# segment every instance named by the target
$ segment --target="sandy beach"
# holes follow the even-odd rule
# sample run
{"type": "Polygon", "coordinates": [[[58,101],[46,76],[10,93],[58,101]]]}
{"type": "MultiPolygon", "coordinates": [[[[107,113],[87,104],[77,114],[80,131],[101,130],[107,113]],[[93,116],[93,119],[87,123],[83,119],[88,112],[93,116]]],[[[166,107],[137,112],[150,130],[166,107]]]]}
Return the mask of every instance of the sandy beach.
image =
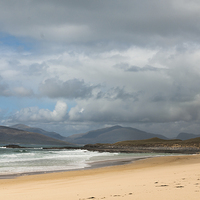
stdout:
{"type": "Polygon", "coordinates": [[[75,200],[100,199],[113,200],[125,199],[123,200],[131,200],[135,199],[139,200],[160,199],[164,200],[167,199],[179,200],[188,199],[192,200],[199,199],[200,195],[200,155],[183,155],[179,156],[173,156],[150,158],[143,160],[139,160],[129,164],[118,166],[113,166],[95,169],[43,174],[22,176],[14,179],[0,179],[0,195],[1,199],[12,200],[75,200]]]}

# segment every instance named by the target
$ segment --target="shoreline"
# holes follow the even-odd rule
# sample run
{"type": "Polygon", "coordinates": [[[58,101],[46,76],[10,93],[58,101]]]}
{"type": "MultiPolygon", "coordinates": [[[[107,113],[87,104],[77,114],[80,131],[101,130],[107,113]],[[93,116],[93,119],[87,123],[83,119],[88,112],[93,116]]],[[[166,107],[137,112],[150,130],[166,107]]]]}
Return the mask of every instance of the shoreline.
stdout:
{"type": "Polygon", "coordinates": [[[16,179],[0,179],[0,193],[2,199],[10,200],[14,198],[16,200],[27,200],[27,196],[29,200],[52,200],[59,199],[82,200],[93,199],[98,200],[102,199],[109,200],[130,200],[135,199],[142,200],[146,199],[150,200],[161,199],[165,200],[172,199],[180,200],[187,199],[195,200],[199,199],[200,191],[200,154],[188,155],[166,156],[156,157],[139,160],[128,164],[84,170],[71,171],[54,173],[33,175],[17,177],[16,179]]]}
{"type": "Polygon", "coordinates": [[[62,170],[44,171],[30,172],[26,172],[10,174],[4,174],[0,175],[0,180],[5,179],[14,179],[23,176],[37,175],[48,174],[55,173],[68,172],[77,171],[88,170],[102,168],[108,167],[115,166],[125,165],[133,162],[138,160],[147,159],[155,156],[151,156],[147,157],[139,157],[119,159],[108,160],[98,161],[94,161],[90,163],[87,164],[90,165],[83,168],[78,168],[66,170],[62,170]]]}
{"type": "MultiPolygon", "coordinates": [[[[200,147],[194,146],[158,146],[160,145],[156,146],[154,143],[155,146],[152,145],[148,146],[143,145],[139,146],[133,146],[119,145],[119,146],[111,144],[88,144],[81,147],[72,147],[68,146],[62,147],[42,147],[42,149],[47,150],[52,150],[50,149],[57,150],[67,149],[70,150],[81,150],[96,151],[101,152],[120,153],[168,153],[187,154],[195,154],[200,153],[200,147]]],[[[18,148],[16,149],[33,148],[34,150],[34,147],[26,147],[13,144],[15,145],[6,145],[2,147],[7,148],[18,148]]]]}
{"type": "MultiPolygon", "coordinates": [[[[100,145],[101,146],[93,145],[85,145],[88,147],[86,148],[79,147],[75,148],[76,149],[78,149],[90,151],[107,152],[113,153],[117,152],[118,153],[124,153],[128,154],[133,153],[161,153],[172,154],[172,156],[181,155],[198,153],[196,148],[177,148],[155,147],[116,147],[114,148],[110,146],[105,146],[107,147],[100,145]]],[[[155,156],[142,157],[144,156],[140,157],[126,158],[118,158],[110,160],[96,161],[92,161],[85,164],[89,165],[82,168],[79,168],[59,170],[43,171],[26,172],[7,174],[0,174],[0,180],[3,179],[14,179],[23,176],[35,175],[46,174],[72,171],[87,170],[106,167],[128,164],[138,160],[150,158],[155,156]]],[[[51,148],[43,148],[46,149],[74,149],[73,147],[53,147],[51,148]]],[[[18,145],[9,145],[5,148],[25,148],[27,147],[22,147],[18,145]]],[[[163,156],[167,156],[165,155],[160,155],[163,156]]],[[[155,157],[159,157],[161,156],[157,156],[155,157]]]]}

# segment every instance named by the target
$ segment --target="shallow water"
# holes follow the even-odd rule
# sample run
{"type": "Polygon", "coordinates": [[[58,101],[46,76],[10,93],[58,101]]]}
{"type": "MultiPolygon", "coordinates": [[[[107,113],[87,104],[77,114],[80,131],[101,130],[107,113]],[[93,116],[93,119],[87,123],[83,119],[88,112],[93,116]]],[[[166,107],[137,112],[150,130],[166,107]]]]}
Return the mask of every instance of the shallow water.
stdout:
{"type": "Polygon", "coordinates": [[[82,169],[90,166],[91,163],[101,161],[121,159],[133,158],[142,158],[155,156],[159,156],[162,154],[151,154],[139,153],[135,154],[115,153],[103,152],[103,153],[84,150],[48,150],[40,148],[13,149],[0,147],[0,175],[5,175],[27,173],[31,173],[57,171],[64,171],[69,170],[82,169]]]}

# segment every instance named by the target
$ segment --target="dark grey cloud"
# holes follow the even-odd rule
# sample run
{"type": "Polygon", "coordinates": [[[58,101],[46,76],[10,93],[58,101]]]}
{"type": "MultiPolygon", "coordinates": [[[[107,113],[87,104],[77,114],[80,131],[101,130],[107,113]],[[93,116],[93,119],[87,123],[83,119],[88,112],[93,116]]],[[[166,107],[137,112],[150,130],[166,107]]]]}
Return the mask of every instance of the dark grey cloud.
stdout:
{"type": "Polygon", "coordinates": [[[147,0],[141,1],[137,0],[133,1],[129,0],[119,1],[110,0],[110,1],[81,1],[76,0],[72,2],[71,0],[61,1],[46,0],[42,1],[37,0],[33,1],[28,1],[24,0],[20,1],[3,1],[1,3],[0,13],[1,31],[5,31],[17,36],[29,36],[38,39],[50,41],[60,41],[69,43],[74,42],[89,44],[95,42],[105,42],[104,44],[112,42],[141,45],[176,45],[186,42],[199,42],[199,32],[200,34],[198,19],[200,15],[199,1],[185,1],[179,0],[175,1],[153,0],[151,1],[147,0]]]}
{"type": "Polygon", "coordinates": [[[58,97],[70,99],[83,98],[88,98],[92,96],[92,90],[98,86],[93,86],[85,84],[86,83],[82,80],[74,79],[63,82],[56,79],[47,79],[40,85],[39,89],[41,93],[41,95],[50,97],[51,98],[60,98],[58,97]]]}
{"type": "Polygon", "coordinates": [[[118,64],[114,66],[114,67],[124,70],[126,72],[140,72],[155,71],[160,71],[165,69],[163,69],[157,68],[149,65],[143,66],[142,67],[136,66],[129,66],[131,65],[124,63],[120,63],[122,64],[118,64]]]}
{"type": "Polygon", "coordinates": [[[150,71],[156,71],[160,69],[150,66],[145,66],[142,68],[136,66],[132,66],[128,69],[126,69],[126,71],[130,71],[131,73],[131,71],[135,72],[150,71]]]}
{"type": "Polygon", "coordinates": [[[133,101],[137,101],[138,99],[138,95],[139,97],[140,92],[127,92],[124,86],[123,88],[120,87],[114,87],[116,88],[112,88],[107,91],[102,91],[104,90],[99,91],[96,96],[97,99],[106,99],[111,101],[114,100],[121,99],[119,100],[123,99],[125,100],[132,99],[133,101]]]}

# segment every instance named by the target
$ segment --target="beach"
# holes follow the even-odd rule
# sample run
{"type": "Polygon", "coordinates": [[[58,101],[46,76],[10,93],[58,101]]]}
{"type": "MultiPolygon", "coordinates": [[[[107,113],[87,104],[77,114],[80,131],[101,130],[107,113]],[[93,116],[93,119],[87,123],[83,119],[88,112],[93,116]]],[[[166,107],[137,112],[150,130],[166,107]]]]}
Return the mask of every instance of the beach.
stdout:
{"type": "Polygon", "coordinates": [[[136,200],[163,199],[171,199],[176,200],[191,199],[189,200],[199,199],[200,195],[200,154],[195,155],[189,155],[167,156],[157,157],[138,160],[128,164],[116,166],[112,166],[92,169],[72,171],[52,173],[21,176],[13,179],[0,179],[0,195],[1,199],[12,200],[10,199],[21,200],[77,200],[96,199],[117,200],[122,199],[127,200],[138,199],[136,200]]]}

